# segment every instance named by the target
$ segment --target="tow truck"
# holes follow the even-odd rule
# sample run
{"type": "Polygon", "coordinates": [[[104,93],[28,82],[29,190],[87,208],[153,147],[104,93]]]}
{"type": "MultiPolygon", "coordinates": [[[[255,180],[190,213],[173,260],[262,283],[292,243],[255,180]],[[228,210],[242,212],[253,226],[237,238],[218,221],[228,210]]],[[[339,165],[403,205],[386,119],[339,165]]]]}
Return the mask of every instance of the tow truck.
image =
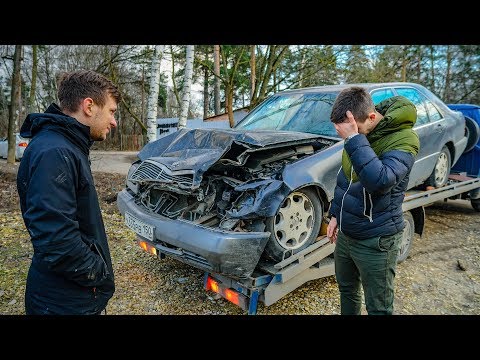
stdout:
{"type": "MultiPolygon", "coordinates": [[[[301,251],[273,265],[261,259],[250,277],[241,280],[233,279],[217,273],[205,272],[204,277],[204,287],[206,291],[212,291],[243,309],[249,315],[256,315],[258,303],[262,302],[265,306],[269,306],[307,282],[313,280],[331,276],[335,274],[333,254],[335,247],[326,236],[326,222],[324,222],[320,231],[320,235],[313,244],[301,251]]],[[[414,233],[422,235],[425,221],[425,207],[439,200],[458,199],[470,200],[474,209],[480,212],[480,177],[471,177],[464,173],[450,173],[448,183],[439,189],[413,190],[407,192],[402,205],[406,224],[398,259],[402,261],[407,257],[411,247],[414,233]]]]}

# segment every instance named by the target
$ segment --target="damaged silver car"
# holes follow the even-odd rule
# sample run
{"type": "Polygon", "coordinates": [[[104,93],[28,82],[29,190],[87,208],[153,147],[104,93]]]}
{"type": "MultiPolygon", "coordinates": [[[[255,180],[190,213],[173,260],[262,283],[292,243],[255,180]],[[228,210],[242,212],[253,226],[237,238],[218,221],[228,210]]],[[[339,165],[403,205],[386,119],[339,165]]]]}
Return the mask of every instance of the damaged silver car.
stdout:
{"type": "MultiPolygon", "coordinates": [[[[125,189],[118,194],[117,205],[128,226],[160,256],[170,256],[201,269],[238,278],[246,278],[252,274],[259,261],[278,262],[310,245],[318,238],[323,218],[328,211],[341,161],[343,142],[330,121],[331,108],[338,93],[350,84],[284,91],[271,96],[252,111],[233,129],[181,129],[145,146],[128,172],[125,189]]],[[[440,186],[446,181],[451,167],[462,153],[467,143],[465,132],[465,119],[458,113],[453,112],[429,91],[417,84],[401,83],[383,83],[379,84],[360,84],[369,90],[376,103],[391,96],[401,94],[411,98],[417,106],[419,119],[416,127],[421,141],[421,150],[411,174],[409,188],[425,184],[440,186]]]]}

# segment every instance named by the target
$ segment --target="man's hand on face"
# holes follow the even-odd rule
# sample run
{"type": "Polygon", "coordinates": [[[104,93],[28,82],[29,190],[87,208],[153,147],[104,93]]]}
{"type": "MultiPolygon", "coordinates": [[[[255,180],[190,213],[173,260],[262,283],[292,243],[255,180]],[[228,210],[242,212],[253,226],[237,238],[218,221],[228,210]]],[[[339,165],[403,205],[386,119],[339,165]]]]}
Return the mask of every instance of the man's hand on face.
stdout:
{"type": "Polygon", "coordinates": [[[339,136],[343,139],[344,139],[351,135],[358,133],[358,127],[353,115],[351,111],[347,111],[346,114],[346,118],[343,122],[339,123],[334,123],[335,128],[339,136]]]}

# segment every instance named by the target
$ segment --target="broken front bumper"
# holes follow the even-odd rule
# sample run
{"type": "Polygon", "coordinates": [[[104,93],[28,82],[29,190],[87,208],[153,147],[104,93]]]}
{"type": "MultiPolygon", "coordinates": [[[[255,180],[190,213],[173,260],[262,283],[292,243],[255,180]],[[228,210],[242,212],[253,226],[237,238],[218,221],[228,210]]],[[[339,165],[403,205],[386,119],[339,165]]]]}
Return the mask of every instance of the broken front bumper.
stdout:
{"type": "Polygon", "coordinates": [[[117,207],[123,216],[127,212],[144,222],[154,227],[154,240],[141,239],[147,241],[157,249],[160,254],[164,254],[205,271],[213,272],[239,278],[245,278],[251,275],[258,262],[270,235],[270,232],[235,232],[209,228],[183,220],[175,220],[156,214],[148,213],[135,204],[134,198],[124,189],[117,196],[117,207]]]}

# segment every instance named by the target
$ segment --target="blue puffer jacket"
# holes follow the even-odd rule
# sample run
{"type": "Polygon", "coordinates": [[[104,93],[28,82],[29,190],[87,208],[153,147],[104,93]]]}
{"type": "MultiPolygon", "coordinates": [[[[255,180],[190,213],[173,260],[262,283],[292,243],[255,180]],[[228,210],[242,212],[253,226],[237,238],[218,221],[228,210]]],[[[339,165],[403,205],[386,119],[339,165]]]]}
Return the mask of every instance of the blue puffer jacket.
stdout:
{"type": "Polygon", "coordinates": [[[94,314],[104,309],[115,290],[112,264],[102,217],[90,168],[89,149],[92,144],[89,127],[62,113],[56,105],[52,104],[45,113],[29,114],[21,128],[21,135],[32,139],[26,149],[19,168],[17,178],[17,186],[23,218],[31,237],[34,253],[28,275],[25,296],[25,303],[28,313],[41,314],[94,314]]]}
{"type": "MultiPolygon", "coordinates": [[[[344,150],[351,162],[349,177],[340,167],[337,177],[337,184],[334,192],[334,196],[329,213],[337,219],[338,230],[355,239],[365,239],[378,236],[386,236],[395,234],[403,230],[404,226],[402,205],[409,180],[409,175],[415,161],[415,157],[419,147],[418,137],[412,129],[416,119],[416,108],[408,99],[401,97],[394,97],[383,101],[377,106],[386,115],[368,137],[362,134],[358,134],[345,143],[344,150]],[[389,140],[393,145],[382,151],[378,150],[378,157],[372,146],[382,146],[381,142],[388,143],[389,140]],[[376,139],[374,145],[370,144],[369,139],[376,139]],[[407,139],[395,142],[398,138],[407,139]]],[[[342,162],[343,166],[349,163],[342,162]]]]}
{"type": "Polygon", "coordinates": [[[343,171],[339,171],[333,200],[329,213],[337,219],[339,230],[351,237],[358,239],[365,239],[377,236],[385,236],[395,234],[404,229],[402,206],[404,195],[409,179],[409,174],[415,160],[412,154],[404,151],[394,150],[385,153],[379,158],[371,148],[365,135],[359,134],[345,144],[345,148],[351,158],[353,165],[361,181],[349,182],[343,171]]]}

